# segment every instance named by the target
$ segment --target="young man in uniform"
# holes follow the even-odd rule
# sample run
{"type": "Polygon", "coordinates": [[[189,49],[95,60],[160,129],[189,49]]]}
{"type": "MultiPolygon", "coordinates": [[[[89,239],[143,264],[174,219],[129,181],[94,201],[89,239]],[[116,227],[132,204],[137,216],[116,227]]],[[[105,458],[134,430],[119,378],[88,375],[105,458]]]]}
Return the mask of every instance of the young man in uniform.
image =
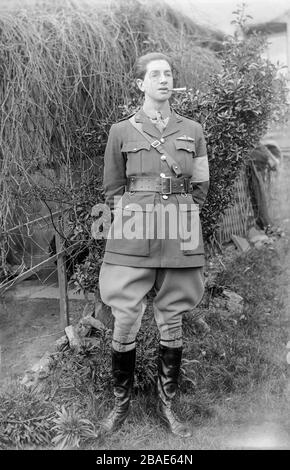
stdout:
{"type": "Polygon", "coordinates": [[[115,407],[101,424],[103,429],[109,432],[117,429],[124,421],[128,414],[134,374],[136,346],[135,341],[146,306],[146,294],[154,287],[156,294],[153,304],[155,318],[160,334],[158,365],[158,414],[174,434],[183,437],[191,437],[191,429],[176,417],[172,410],[172,402],[176,393],[182,355],[182,314],[194,308],[201,300],[204,290],[203,274],[204,254],[199,212],[207,194],[209,177],[206,147],[201,125],[174,112],[169,105],[173,84],[171,60],[162,53],[150,53],[139,58],[136,65],[137,86],[144,94],[144,104],[136,114],[113,125],[110,131],[104,158],[104,186],[107,204],[114,213],[114,221],[107,241],[104,259],[100,273],[100,292],[103,302],[111,307],[114,318],[114,328],[112,346],[112,371],[114,383],[115,407]]]}

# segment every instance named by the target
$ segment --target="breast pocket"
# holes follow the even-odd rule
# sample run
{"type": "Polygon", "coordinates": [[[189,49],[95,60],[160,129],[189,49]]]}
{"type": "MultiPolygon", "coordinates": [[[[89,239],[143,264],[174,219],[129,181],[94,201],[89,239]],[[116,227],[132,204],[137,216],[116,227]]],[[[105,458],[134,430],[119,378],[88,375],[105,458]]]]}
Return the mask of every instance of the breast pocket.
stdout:
{"type": "Polygon", "coordinates": [[[193,141],[181,140],[176,140],[175,142],[176,154],[178,157],[179,161],[183,167],[184,172],[188,176],[192,176],[192,159],[194,158],[195,154],[195,142],[193,141]]]}
{"type": "Polygon", "coordinates": [[[106,246],[106,251],[121,254],[139,256],[149,256],[150,252],[150,240],[148,235],[150,232],[151,217],[154,207],[154,194],[143,195],[125,193],[116,207],[114,213],[114,220],[108,235],[106,246]]]}
{"type": "Polygon", "coordinates": [[[145,141],[130,141],[123,144],[121,151],[127,154],[127,176],[129,176],[143,173],[142,155],[150,150],[150,143],[145,141]]]}

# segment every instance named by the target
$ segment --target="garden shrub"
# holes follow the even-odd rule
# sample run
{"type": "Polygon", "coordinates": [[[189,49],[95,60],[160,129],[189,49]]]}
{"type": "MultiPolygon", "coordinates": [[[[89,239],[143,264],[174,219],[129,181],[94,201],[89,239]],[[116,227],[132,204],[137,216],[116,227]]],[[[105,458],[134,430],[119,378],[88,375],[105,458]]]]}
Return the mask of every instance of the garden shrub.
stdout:
{"type": "MultiPolygon", "coordinates": [[[[210,189],[202,213],[204,237],[207,241],[211,238],[219,224],[221,216],[234,199],[233,184],[248,161],[250,154],[265,134],[272,121],[283,119],[287,108],[287,90],[286,83],[282,76],[277,77],[277,67],[262,56],[268,43],[264,35],[256,34],[250,36],[240,36],[229,37],[224,42],[223,51],[219,54],[222,70],[212,74],[209,78],[207,84],[207,91],[203,92],[189,93],[176,103],[176,107],[181,113],[201,123],[206,137],[210,169],[210,189]]],[[[243,9],[239,9],[236,13],[237,18],[234,22],[243,30],[245,29],[245,13],[243,9]]]]}

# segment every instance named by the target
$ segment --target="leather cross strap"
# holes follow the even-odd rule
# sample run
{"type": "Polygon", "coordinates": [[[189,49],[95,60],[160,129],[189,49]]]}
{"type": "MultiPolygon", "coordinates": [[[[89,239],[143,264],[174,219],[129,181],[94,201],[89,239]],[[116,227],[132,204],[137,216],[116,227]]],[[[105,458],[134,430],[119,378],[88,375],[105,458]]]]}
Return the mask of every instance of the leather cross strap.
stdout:
{"type": "Polygon", "coordinates": [[[166,151],[159,140],[155,139],[154,140],[149,136],[143,132],[141,123],[136,123],[135,119],[135,115],[130,118],[129,117],[129,121],[150,144],[153,148],[154,148],[160,153],[165,156],[165,158],[166,162],[170,169],[174,173],[176,177],[179,177],[183,174],[179,165],[166,151]]]}
{"type": "Polygon", "coordinates": [[[130,176],[127,181],[127,190],[132,192],[137,191],[147,191],[158,192],[161,194],[188,193],[190,184],[190,178],[158,177],[148,177],[130,176]]]}

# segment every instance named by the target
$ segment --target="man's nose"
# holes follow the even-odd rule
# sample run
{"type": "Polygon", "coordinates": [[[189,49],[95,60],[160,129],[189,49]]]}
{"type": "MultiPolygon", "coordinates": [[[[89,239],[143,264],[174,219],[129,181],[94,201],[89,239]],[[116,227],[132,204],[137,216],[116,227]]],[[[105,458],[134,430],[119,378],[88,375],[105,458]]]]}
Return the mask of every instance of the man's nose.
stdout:
{"type": "Polygon", "coordinates": [[[161,74],[160,77],[160,82],[162,83],[167,82],[167,76],[165,74],[161,74]]]}

